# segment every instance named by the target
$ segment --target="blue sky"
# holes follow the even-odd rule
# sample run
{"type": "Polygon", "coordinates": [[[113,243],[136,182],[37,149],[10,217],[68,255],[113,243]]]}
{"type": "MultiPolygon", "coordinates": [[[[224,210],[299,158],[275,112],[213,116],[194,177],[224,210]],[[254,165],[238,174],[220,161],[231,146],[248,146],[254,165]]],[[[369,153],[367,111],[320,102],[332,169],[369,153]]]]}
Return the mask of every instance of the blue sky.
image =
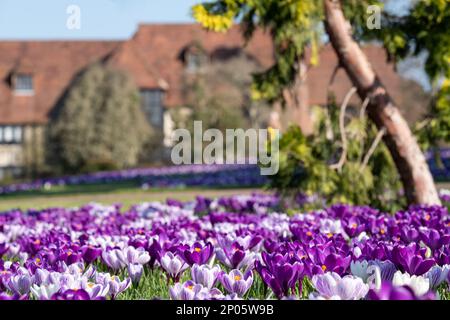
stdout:
{"type": "Polygon", "coordinates": [[[126,38],[133,34],[139,22],[188,22],[193,21],[190,15],[190,6],[201,1],[197,0],[0,0],[0,39],[117,39],[126,38]],[[69,16],[66,11],[69,5],[78,5],[81,11],[81,30],[70,30],[65,26],[69,16]]]}

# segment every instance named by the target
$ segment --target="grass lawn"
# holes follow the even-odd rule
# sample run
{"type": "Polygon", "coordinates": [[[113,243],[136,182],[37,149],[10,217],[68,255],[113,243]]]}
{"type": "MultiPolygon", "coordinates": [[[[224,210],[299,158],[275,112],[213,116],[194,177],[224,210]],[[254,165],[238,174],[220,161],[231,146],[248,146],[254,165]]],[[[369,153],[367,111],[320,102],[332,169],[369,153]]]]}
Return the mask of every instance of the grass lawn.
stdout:
{"type": "MultiPolygon", "coordinates": [[[[123,204],[124,208],[128,208],[132,205],[144,202],[159,201],[164,201],[169,198],[185,201],[193,200],[198,195],[213,198],[223,196],[227,196],[241,194],[250,194],[255,191],[262,192],[262,189],[253,188],[225,188],[217,189],[195,188],[159,188],[144,190],[132,183],[116,183],[114,184],[84,185],[70,186],[54,186],[48,190],[31,191],[8,195],[0,195],[0,212],[16,208],[25,210],[28,209],[42,209],[50,207],[74,207],[83,205],[91,202],[95,202],[105,204],[114,204],[119,203],[123,204]]],[[[438,183],[438,188],[445,188],[450,189],[450,182],[438,183]]]]}
{"type": "Polygon", "coordinates": [[[24,209],[43,209],[49,207],[73,207],[83,205],[92,202],[107,204],[121,203],[126,208],[138,203],[156,201],[164,201],[169,198],[185,201],[193,200],[198,194],[207,197],[215,197],[240,194],[250,194],[256,191],[262,192],[257,189],[204,189],[200,188],[156,189],[143,190],[130,185],[123,184],[119,185],[112,185],[53,187],[49,190],[34,191],[11,195],[6,195],[0,196],[0,211],[4,211],[15,208],[24,209]]]}

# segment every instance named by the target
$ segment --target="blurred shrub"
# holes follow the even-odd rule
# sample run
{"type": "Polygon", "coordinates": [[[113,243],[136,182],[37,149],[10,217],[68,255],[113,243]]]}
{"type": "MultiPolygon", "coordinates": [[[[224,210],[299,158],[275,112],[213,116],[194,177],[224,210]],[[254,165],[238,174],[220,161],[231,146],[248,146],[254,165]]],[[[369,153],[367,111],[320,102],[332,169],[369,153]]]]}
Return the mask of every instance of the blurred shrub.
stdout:
{"type": "Polygon", "coordinates": [[[182,126],[192,130],[194,120],[202,121],[204,130],[210,128],[215,128],[221,130],[237,128],[265,127],[270,110],[268,104],[253,101],[250,96],[250,90],[252,82],[252,74],[261,69],[258,63],[241,51],[232,52],[213,55],[210,61],[206,62],[198,72],[185,74],[183,81],[183,93],[187,108],[191,111],[183,115],[181,110],[175,110],[173,117],[177,126],[182,126]]]}
{"type": "Polygon", "coordinates": [[[291,126],[282,136],[280,142],[280,169],[278,174],[270,177],[270,187],[293,199],[310,198],[303,203],[297,200],[297,204],[306,209],[322,208],[326,205],[337,203],[343,203],[359,205],[368,205],[387,210],[394,210],[404,205],[404,200],[399,193],[401,185],[396,168],[387,149],[383,143],[374,143],[378,132],[374,125],[368,123],[367,117],[352,116],[348,111],[345,115],[345,128],[344,132],[347,142],[346,148],[344,147],[339,124],[340,109],[332,102],[329,107],[320,109],[316,130],[311,136],[304,136],[298,126],[291,126]],[[342,156],[345,148],[346,155],[342,156]],[[373,148],[373,153],[368,151],[373,148]]]}
{"type": "Polygon", "coordinates": [[[112,161],[108,160],[94,159],[96,160],[90,160],[81,168],[80,169],[80,173],[90,173],[102,171],[112,171],[117,170],[119,169],[116,163],[112,161]]]}
{"type": "Polygon", "coordinates": [[[59,167],[65,172],[91,171],[95,168],[122,168],[136,165],[143,146],[150,139],[153,130],[148,123],[140,105],[140,99],[138,90],[130,77],[123,72],[96,64],[86,69],[75,81],[58,107],[49,125],[49,137],[48,142],[49,160],[54,166],[59,167]]]}

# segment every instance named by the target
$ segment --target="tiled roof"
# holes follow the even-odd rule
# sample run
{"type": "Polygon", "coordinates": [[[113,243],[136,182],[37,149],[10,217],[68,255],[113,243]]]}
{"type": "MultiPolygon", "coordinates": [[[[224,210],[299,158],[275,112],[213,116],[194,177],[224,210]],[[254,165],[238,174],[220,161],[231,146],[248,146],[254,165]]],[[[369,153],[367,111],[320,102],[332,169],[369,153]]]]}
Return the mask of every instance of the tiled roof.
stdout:
{"type": "MultiPolygon", "coordinates": [[[[183,103],[182,91],[181,87],[182,83],[182,77],[185,69],[180,56],[182,52],[194,43],[198,43],[209,55],[214,55],[219,53],[219,51],[233,50],[244,47],[245,42],[241,35],[239,26],[235,26],[226,33],[218,33],[205,30],[199,24],[165,24],[163,25],[141,25],[131,41],[135,43],[145,53],[148,64],[158,70],[169,86],[166,96],[166,106],[175,106],[183,103]]],[[[245,52],[251,56],[263,66],[270,66],[273,61],[273,52],[270,37],[259,30],[246,46],[245,52]]]]}
{"type": "Polygon", "coordinates": [[[48,118],[48,114],[65,91],[75,76],[84,68],[91,63],[102,58],[118,46],[120,42],[95,41],[42,41],[12,42],[0,41],[0,123],[7,124],[36,123],[45,123],[48,118]],[[34,95],[15,95],[11,83],[11,77],[14,72],[32,73],[33,79],[34,95]]]}
{"type": "Polygon", "coordinates": [[[120,44],[111,54],[106,61],[106,65],[125,71],[131,76],[139,88],[152,88],[165,89],[166,87],[165,82],[159,74],[148,62],[145,58],[145,54],[136,46],[134,42],[128,41],[120,44]]]}
{"type": "MultiPolygon", "coordinates": [[[[319,66],[310,69],[307,76],[308,80],[309,96],[309,100],[310,104],[316,104],[321,105],[327,102],[327,88],[333,73],[338,63],[337,57],[332,47],[328,45],[321,48],[320,55],[320,61],[319,66]]],[[[402,79],[395,70],[393,64],[387,63],[387,57],[383,48],[375,45],[368,45],[362,48],[368,59],[384,85],[388,88],[389,92],[397,103],[401,104],[402,93],[400,89],[402,81],[402,79]]],[[[335,96],[337,102],[342,102],[346,94],[353,87],[343,68],[340,68],[336,75],[332,84],[329,89],[335,96]]],[[[361,102],[355,94],[351,102],[356,103],[361,102]]]]}
{"type": "MultiPolygon", "coordinates": [[[[65,92],[76,75],[93,62],[101,60],[107,64],[129,72],[140,88],[159,88],[166,91],[164,104],[167,108],[183,104],[182,81],[186,69],[181,56],[183,52],[194,44],[198,44],[210,57],[223,56],[245,46],[245,42],[237,25],[225,34],[206,31],[196,24],[145,24],[139,26],[138,32],[128,41],[0,41],[0,124],[46,123],[52,109],[65,92]],[[33,75],[34,95],[14,95],[11,84],[11,75],[15,73],[24,73],[33,75]]],[[[308,76],[310,102],[314,104],[322,104],[326,102],[326,87],[337,61],[332,49],[327,46],[322,48],[320,65],[310,70],[308,76]]],[[[401,99],[400,78],[394,70],[392,65],[386,64],[384,50],[375,46],[367,46],[364,50],[382,80],[393,94],[394,99],[401,99]]],[[[264,67],[269,67],[273,62],[273,51],[270,36],[259,30],[245,47],[244,52],[264,67]]],[[[340,70],[334,82],[333,89],[340,102],[351,85],[344,72],[340,70]]]]}

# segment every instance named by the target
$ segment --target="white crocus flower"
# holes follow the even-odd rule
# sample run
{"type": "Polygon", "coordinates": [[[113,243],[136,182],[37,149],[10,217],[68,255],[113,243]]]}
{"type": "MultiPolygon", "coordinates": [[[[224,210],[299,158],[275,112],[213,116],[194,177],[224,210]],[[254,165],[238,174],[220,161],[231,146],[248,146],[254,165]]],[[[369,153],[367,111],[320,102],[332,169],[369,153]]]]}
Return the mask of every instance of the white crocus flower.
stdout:
{"type": "Polygon", "coordinates": [[[430,287],[430,283],[428,278],[423,277],[414,275],[412,276],[407,273],[402,273],[401,271],[397,271],[394,275],[393,280],[393,286],[408,286],[414,291],[415,295],[419,297],[425,294],[429,291],[430,287]]]}
{"type": "Polygon", "coordinates": [[[324,219],[322,220],[320,220],[320,232],[323,234],[328,234],[326,235],[333,234],[337,234],[342,233],[342,229],[341,222],[340,220],[324,219]]]}
{"type": "Polygon", "coordinates": [[[33,295],[36,299],[43,300],[50,300],[53,295],[58,292],[61,288],[59,284],[49,284],[45,285],[43,284],[39,286],[35,284],[31,287],[31,291],[33,295]]]}

